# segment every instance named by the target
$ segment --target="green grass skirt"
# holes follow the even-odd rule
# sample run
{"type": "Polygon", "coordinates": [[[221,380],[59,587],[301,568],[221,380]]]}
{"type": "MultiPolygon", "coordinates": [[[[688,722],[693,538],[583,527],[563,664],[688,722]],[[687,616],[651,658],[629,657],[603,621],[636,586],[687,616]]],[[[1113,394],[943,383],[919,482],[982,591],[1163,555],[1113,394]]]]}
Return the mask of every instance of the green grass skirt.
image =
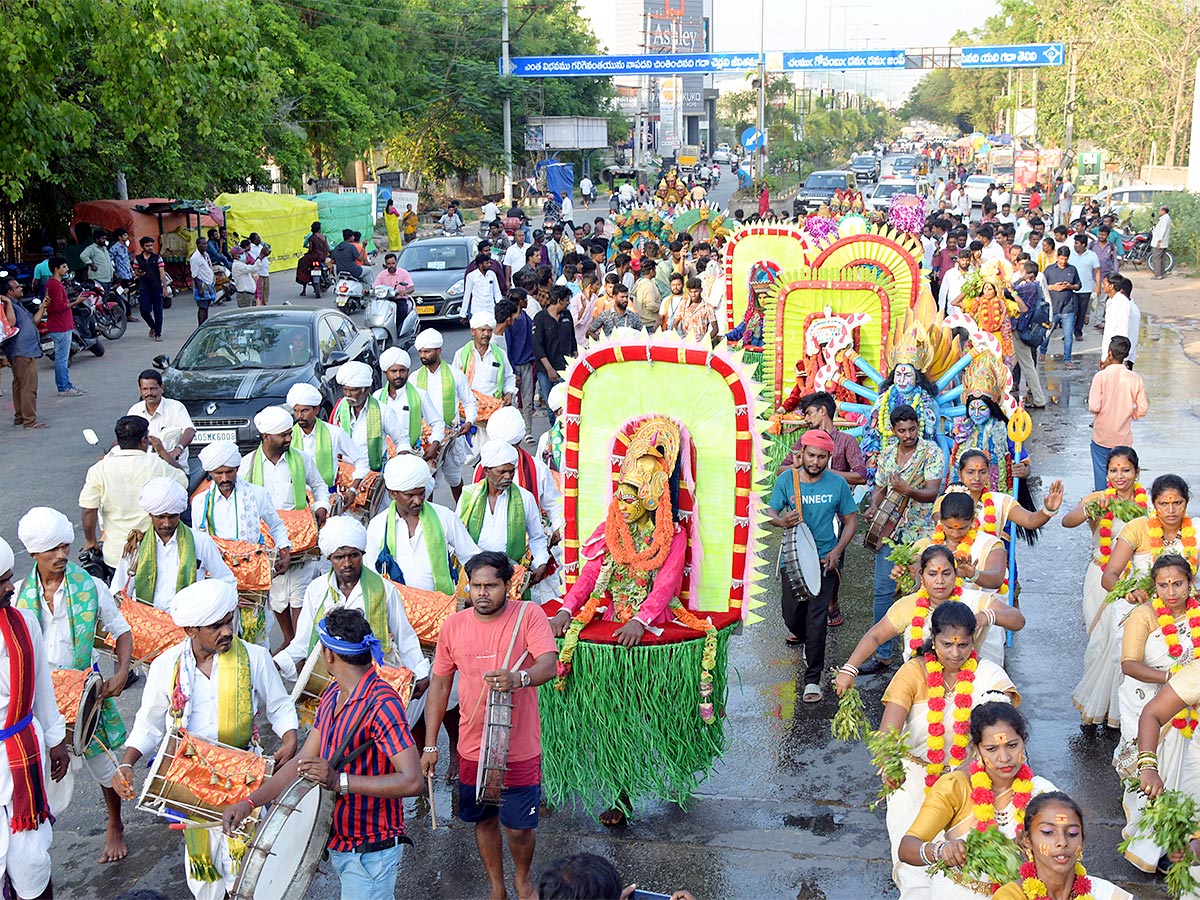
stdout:
{"type": "Polygon", "coordinates": [[[631,648],[579,641],[565,692],[555,689],[553,680],[540,687],[539,701],[542,727],[542,771],[544,796],[553,806],[577,805],[593,815],[614,806],[629,815],[638,800],[653,799],[686,805],[725,748],[724,716],[728,682],[728,641],[734,625],[719,631],[711,700],[717,713],[711,724],[702,721],[699,711],[703,637],[679,643],[631,648]]]}
{"type": "Polygon", "coordinates": [[[764,372],[763,368],[764,354],[762,351],[751,351],[747,350],[743,351],[742,360],[745,365],[754,367],[754,376],[757,381],[762,382],[764,372]]]}

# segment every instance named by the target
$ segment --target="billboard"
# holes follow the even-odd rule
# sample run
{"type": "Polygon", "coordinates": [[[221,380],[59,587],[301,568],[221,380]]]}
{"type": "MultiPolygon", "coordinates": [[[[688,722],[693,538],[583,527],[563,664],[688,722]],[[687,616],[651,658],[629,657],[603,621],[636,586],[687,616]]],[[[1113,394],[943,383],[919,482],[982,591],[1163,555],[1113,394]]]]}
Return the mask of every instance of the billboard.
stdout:
{"type": "Polygon", "coordinates": [[[643,0],[644,46],[645,52],[650,54],[701,53],[709,49],[709,24],[705,14],[705,0],[643,0]]]}

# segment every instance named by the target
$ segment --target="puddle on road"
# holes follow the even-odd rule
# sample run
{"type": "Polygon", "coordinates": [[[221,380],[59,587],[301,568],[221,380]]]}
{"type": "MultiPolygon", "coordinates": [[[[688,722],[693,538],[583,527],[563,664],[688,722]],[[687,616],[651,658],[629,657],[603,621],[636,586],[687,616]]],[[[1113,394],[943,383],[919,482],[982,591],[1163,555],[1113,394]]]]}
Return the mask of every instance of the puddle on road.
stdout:
{"type": "Polygon", "coordinates": [[[843,824],[831,813],[822,813],[814,815],[799,816],[795,815],[786,815],[782,817],[782,823],[785,827],[802,829],[810,832],[816,836],[827,836],[841,830],[843,824]]]}

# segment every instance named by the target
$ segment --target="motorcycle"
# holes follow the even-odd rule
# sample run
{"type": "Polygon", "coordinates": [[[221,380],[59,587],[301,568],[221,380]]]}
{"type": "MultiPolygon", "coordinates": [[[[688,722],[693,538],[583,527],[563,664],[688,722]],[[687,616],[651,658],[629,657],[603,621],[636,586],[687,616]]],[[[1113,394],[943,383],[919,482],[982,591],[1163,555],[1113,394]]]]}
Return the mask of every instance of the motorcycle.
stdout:
{"type": "Polygon", "coordinates": [[[116,340],[123,336],[127,328],[128,321],[123,299],[111,291],[106,294],[95,282],[89,282],[78,295],[84,297],[82,305],[90,309],[96,331],[107,340],[116,340]]]}
{"type": "Polygon", "coordinates": [[[414,343],[419,324],[419,318],[414,304],[410,302],[407,296],[400,296],[393,286],[379,285],[372,287],[370,296],[367,302],[364,320],[365,325],[371,332],[380,350],[393,346],[408,350],[414,343]],[[396,332],[397,321],[401,321],[399,333],[396,332]]]}
{"type": "MultiPolygon", "coordinates": [[[[1122,244],[1124,252],[1122,262],[1132,264],[1136,269],[1144,264],[1148,264],[1153,250],[1151,243],[1151,232],[1147,231],[1134,234],[1129,234],[1117,231],[1117,235],[1122,244]]],[[[1171,273],[1175,264],[1175,259],[1170,249],[1165,249],[1163,274],[1171,273]]]]}
{"type": "Polygon", "coordinates": [[[310,284],[313,289],[314,297],[320,299],[323,291],[327,291],[333,286],[333,282],[328,264],[313,259],[311,264],[310,275],[310,284]]]}
{"type": "Polygon", "coordinates": [[[555,224],[559,224],[562,220],[562,208],[554,199],[550,198],[545,201],[542,208],[544,220],[542,228],[548,234],[555,224]]]}
{"type": "Polygon", "coordinates": [[[335,289],[335,304],[338,309],[347,314],[352,314],[364,309],[364,296],[368,286],[365,271],[363,276],[359,277],[348,271],[340,271],[337,276],[338,278],[335,289]]]}
{"type": "MultiPolygon", "coordinates": [[[[96,328],[93,308],[85,304],[73,308],[74,327],[71,334],[69,358],[73,358],[79,352],[87,350],[99,357],[105,356],[105,348],[96,328]]],[[[44,318],[37,325],[43,354],[52,361],[55,356],[54,344],[50,335],[48,321],[44,318]]],[[[21,301],[31,315],[35,315],[41,302],[37,296],[24,296],[21,301]]]]}

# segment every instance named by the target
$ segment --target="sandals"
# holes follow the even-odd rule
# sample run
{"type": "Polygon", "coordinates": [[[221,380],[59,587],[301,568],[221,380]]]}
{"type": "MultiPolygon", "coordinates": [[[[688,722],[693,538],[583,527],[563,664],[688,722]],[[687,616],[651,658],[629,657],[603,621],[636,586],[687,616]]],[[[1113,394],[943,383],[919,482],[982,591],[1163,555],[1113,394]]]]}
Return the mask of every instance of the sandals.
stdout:
{"type": "Polygon", "coordinates": [[[838,627],[844,625],[844,618],[839,610],[828,615],[827,620],[827,627],[838,627]]]}
{"type": "Polygon", "coordinates": [[[815,683],[810,683],[805,685],[804,691],[802,697],[803,702],[808,703],[815,703],[820,702],[823,698],[823,694],[819,685],[815,683]]]}

